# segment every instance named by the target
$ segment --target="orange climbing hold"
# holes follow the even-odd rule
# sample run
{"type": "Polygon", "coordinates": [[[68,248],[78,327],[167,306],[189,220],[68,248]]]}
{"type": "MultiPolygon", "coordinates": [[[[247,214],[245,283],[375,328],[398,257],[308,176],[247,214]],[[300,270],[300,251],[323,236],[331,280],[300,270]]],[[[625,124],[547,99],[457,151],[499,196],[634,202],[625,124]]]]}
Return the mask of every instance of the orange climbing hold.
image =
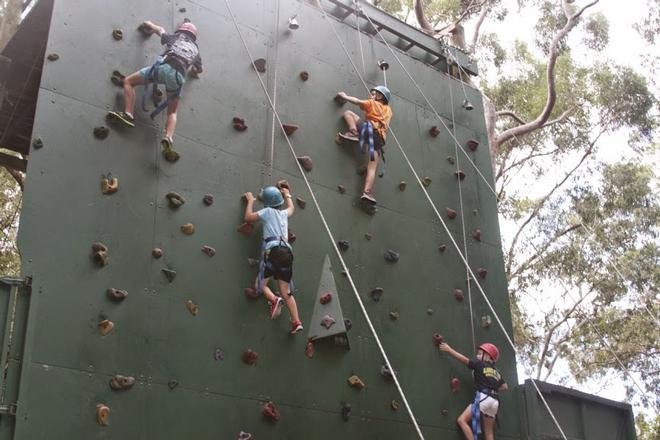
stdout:
{"type": "Polygon", "coordinates": [[[196,316],[197,315],[199,311],[199,307],[191,300],[187,300],[185,303],[188,310],[193,316],[196,316]]]}
{"type": "Polygon", "coordinates": [[[364,382],[356,375],[352,375],[347,380],[349,385],[359,390],[363,390],[366,386],[364,382]]]}
{"type": "Polygon", "coordinates": [[[91,257],[93,261],[97,266],[102,267],[107,266],[109,258],[108,253],[108,248],[103,243],[99,242],[92,243],[92,253],[91,257]]]}
{"type": "Polygon", "coordinates": [[[114,323],[107,319],[103,319],[105,320],[100,321],[98,325],[99,329],[101,335],[104,336],[108,335],[114,328],[114,323]]]}
{"type": "Polygon", "coordinates": [[[180,227],[181,232],[185,234],[186,235],[192,235],[194,232],[194,225],[191,223],[186,223],[180,227]]]}
{"type": "Polygon", "coordinates": [[[118,179],[115,177],[111,177],[109,173],[108,176],[102,175],[101,184],[101,188],[102,194],[106,195],[115,194],[118,190],[118,179]]]}
{"type": "Polygon", "coordinates": [[[107,426],[109,425],[109,421],[110,409],[107,405],[100,403],[96,405],[96,413],[97,423],[101,426],[107,426]]]}

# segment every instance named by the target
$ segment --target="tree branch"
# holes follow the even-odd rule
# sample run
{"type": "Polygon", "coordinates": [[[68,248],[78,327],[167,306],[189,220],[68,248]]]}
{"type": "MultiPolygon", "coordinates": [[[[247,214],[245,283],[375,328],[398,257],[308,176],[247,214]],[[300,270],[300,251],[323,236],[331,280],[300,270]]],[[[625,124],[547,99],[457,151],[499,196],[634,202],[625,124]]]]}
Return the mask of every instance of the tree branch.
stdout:
{"type": "Polygon", "coordinates": [[[417,21],[420,26],[422,31],[426,33],[431,35],[435,35],[435,31],[431,25],[426,18],[423,7],[422,0],[414,0],[413,5],[417,21]]]}
{"type": "Polygon", "coordinates": [[[24,189],[24,179],[25,181],[24,175],[20,172],[8,167],[4,167],[8,172],[15,180],[19,186],[22,192],[24,189]]]}
{"type": "Polygon", "coordinates": [[[475,25],[475,27],[470,44],[469,48],[469,52],[473,54],[475,51],[480,32],[480,29],[490,9],[489,5],[485,1],[482,8],[478,19],[475,25]]]}
{"type": "Polygon", "coordinates": [[[522,125],[526,124],[526,122],[514,112],[509,110],[501,110],[503,111],[498,111],[494,114],[498,117],[502,116],[506,116],[510,117],[520,124],[522,125]]]}

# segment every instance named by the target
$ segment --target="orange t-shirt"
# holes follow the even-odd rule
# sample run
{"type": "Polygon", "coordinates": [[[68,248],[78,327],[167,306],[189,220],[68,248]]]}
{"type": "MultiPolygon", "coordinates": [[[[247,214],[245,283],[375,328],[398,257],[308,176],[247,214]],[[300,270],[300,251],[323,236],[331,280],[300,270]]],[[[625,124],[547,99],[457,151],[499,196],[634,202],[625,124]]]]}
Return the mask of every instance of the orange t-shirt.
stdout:
{"type": "Polygon", "coordinates": [[[373,99],[369,99],[360,104],[360,108],[365,112],[365,119],[371,122],[376,130],[383,140],[385,140],[387,131],[392,115],[392,111],[389,105],[386,105],[373,99]]]}

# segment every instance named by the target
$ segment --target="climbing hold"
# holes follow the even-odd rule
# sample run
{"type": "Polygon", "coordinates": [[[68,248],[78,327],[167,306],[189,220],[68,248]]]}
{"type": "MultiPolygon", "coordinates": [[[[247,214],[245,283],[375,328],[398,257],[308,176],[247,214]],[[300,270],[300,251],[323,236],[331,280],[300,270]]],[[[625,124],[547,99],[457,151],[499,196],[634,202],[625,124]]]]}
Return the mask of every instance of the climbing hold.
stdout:
{"type": "Polygon", "coordinates": [[[269,419],[274,422],[276,422],[280,420],[280,415],[273,402],[269,401],[262,407],[262,414],[269,419]]]}
{"type": "Polygon", "coordinates": [[[104,336],[108,335],[114,328],[114,323],[107,319],[103,319],[105,320],[100,321],[98,325],[101,335],[104,336]]]}
{"type": "Polygon", "coordinates": [[[243,362],[248,365],[252,365],[256,364],[258,356],[258,353],[249,348],[243,352],[242,358],[243,362]]]}
{"type": "Polygon", "coordinates": [[[428,315],[432,315],[434,312],[435,311],[431,308],[427,308],[427,310],[426,311],[428,315]]]}
{"type": "Polygon", "coordinates": [[[123,31],[120,29],[114,29],[112,32],[112,36],[115,40],[119,41],[122,40],[123,36],[123,31]]]}
{"type": "Polygon", "coordinates": [[[178,11],[181,13],[185,13],[186,12],[186,8],[184,7],[180,7],[178,11]]]}
{"type": "Polygon", "coordinates": [[[178,381],[174,380],[169,380],[167,386],[172,390],[174,390],[178,385],[179,384],[178,381]]]}
{"type": "Polygon", "coordinates": [[[345,186],[340,184],[340,185],[337,186],[338,192],[342,194],[344,194],[346,192],[346,188],[345,186]]]}
{"type": "Polygon", "coordinates": [[[347,332],[348,331],[352,328],[352,321],[350,319],[346,318],[345,320],[344,318],[344,324],[347,332]]]}
{"type": "Polygon", "coordinates": [[[104,244],[99,242],[92,243],[92,252],[91,257],[93,261],[97,266],[102,267],[107,265],[109,257],[107,248],[104,244]]]}
{"type": "Polygon", "coordinates": [[[432,338],[433,336],[433,343],[436,347],[443,343],[443,337],[441,334],[437,333],[433,333],[432,338]]]}
{"type": "Polygon", "coordinates": [[[380,373],[383,378],[391,380],[393,377],[393,375],[387,364],[383,364],[381,367],[380,373]]]}
{"type": "Polygon", "coordinates": [[[169,203],[169,207],[173,209],[177,209],[185,203],[185,199],[179,194],[175,192],[170,192],[165,195],[165,196],[169,203]]]}
{"type": "Polygon", "coordinates": [[[276,187],[280,190],[284,189],[291,190],[290,186],[287,180],[281,179],[283,180],[279,180],[276,184],[276,187]]]}
{"type": "Polygon", "coordinates": [[[390,319],[394,320],[398,320],[400,316],[398,311],[390,311],[389,313],[390,319]]]}
{"type": "Polygon", "coordinates": [[[282,127],[287,136],[291,136],[299,127],[298,125],[292,124],[283,124],[282,127]]]}
{"type": "Polygon", "coordinates": [[[491,326],[492,322],[490,315],[486,315],[481,317],[481,324],[483,328],[487,328],[491,326]]]}
{"type": "Polygon", "coordinates": [[[309,79],[309,73],[306,71],[301,71],[299,75],[300,79],[305,82],[306,81],[309,79]]]}
{"type": "Polygon", "coordinates": [[[330,292],[326,292],[322,294],[319,300],[320,304],[322,304],[324,305],[328,303],[332,300],[332,293],[330,292]]]}
{"type": "Polygon", "coordinates": [[[207,245],[204,245],[201,250],[202,250],[203,253],[210,257],[212,257],[216,254],[216,250],[214,248],[207,245]]]}
{"type": "Polygon", "coordinates": [[[113,70],[111,77],[111,81],[115,86],[119,87],[123,87],[124,83],[125,76],[118,71],[116,69],[114,72],[113,70]]]}
{"type": "Polygon", "coordinates": [[[382,296],[383,292],[383,288],[379,287],[375,287],[370,293],[371,297],[372,297],[373,301],[378,302],[382,296]]]}
{"type": "Polygon", "coordinates": [[[96,138],[99,139],[106,139],[109,134],[109,128],[104,126],[98,126],[93,129],[93,133],[96,138]]]}
{"type": "Polygon", "coordinates": [[[432,179],[429,177],[427,176],[422,179],[422,184],[426,187],[430,186],[431,182],[432,184],[432,179]]]}
{"type": "Polygon", "coordinates": [[[245,120],[239,117],[233,117],[232,121],[232,125],[235,130],[242,132],[246,130],[248,128],[246,124],[245,125],[245,120]]]}
{"type": "Polygon", "coordinates": [[[448,156],[447,158],[447,162],[451,164],[455,164],[455,160],[452,156],[448,156]]]}
{"type": "Polygon", "coordinates": [[[162,272],[165,276],[168,282],[172,283],[176,277],[177,273],[176,271],[169,269],[161,269],[162,272]]]}
{"type": "Polygon", "coordinates": [[[301,209],[305,209],[307,202],[303,199],[299,197],[296,197],[296,202],[297,206],[301,209]]]}
{"type": "Polygon", "coordinates": [[[475,229],[472,234],[472,236],[475,240],[480,241],[481,241],[481,230],[479,229],[475,229]]]}
{"type": "Polygon", "coordinates": [[[452,377],[450,381],[450,387],[452,392],[455,393],[459,392],[460,390],[460,380],[456,377],[452,377]]]}
{"type": "Polygon", "coordinates": [[[142,22],[138,27],[137,30],[141,32],[144,36],[148,37],[152,35],[154,33],[153,29],[146,24],[146,22],[142,22]]]}
{"type": "Polygon", "coordinates": [[[432,126],[429,130],[430,135],[435,138],[436,137],[440,134],[440,131],[437,126],[432,126]]]}
{"type": "Polygon", "coordinates": [[[485,278],[487,276],[488,270],[485,268],[478,268],[477,272],[478,274],[481,278],[485,278]]]}
{"type": "Polygon", "coordinates": [[[336,322],[334,318],[329,315],[325,315],[322,319],[321,321],[321,325],[325,328],[329,330],[336,322]]]}
{"type": "Polygon", "coordinates": [[[295,242],[297,238],[294,232],[289,228],[288,229],[288,242],[292,244],[293,243],[295,242]]]}
{"type": "Polygon", "coordinates": [[[404,191],[405,190],[407,186],[407,182],[402,180],[402,181],[399,182],[398,187],[400,191],[404,191]]]}
{"type": "Polygon", "coordinates": [[[256,71],[260,73],[264,73],[266,70],[266,60],[262,58],[261,58],[254,60],[254,64],[252,66],[256,71]]]}
{"type": "Polygon", "coordinates": [[[438,248],[439,252],[444,253],[447,248],[448,247],[444,244],[442,244],[438,246],[438,248]]]}
{"type": "Polygon", "coordinates": [[[252,440],[252,435],[253,434],[242,431],[241,432],[240,430],[239,435],[237,440],[252,440]]]}
{"type": "Polygon", "coordinates": [[[124,300],[128,295],[128,291],[114,288],[108,288],[106,291],[107,295],[111,300],[119,302],[124,300]]]}
{"type": "Polygon", "coordinates": [[[449,413],[450,412],[446,409],[442,409],[441,412],[441,413],[443,416],[447,416],[449,413]]]}
{"type": "Polygon", "coordinates": [[[244,288],[244,293],[248,298],[252,299],[256,299],[260,297],[260,295],[258,291],[254,288],[250,287],[246,287],[248,288],[244,288]]]}
{"type": "Polygon", "coordinates": [[[348,378],[348,381],[349,385],[360,390],[362,390],[366,386],[364,382],[356,375],[353,375],[348,378]]]}
{"type": "Polygon", "coordinates": [[[181,232],[185,234],[186,235],[192,235],[194,232],[194,225],[191,223],[186,223],[180,227],[181,232]]]}
{"type": "Polygon", "coordinates": [[[116,390],[127,390],[133,387],[136,381],[134,377],[129,376],[125,376],[117,374],[112,377],[109,383],[111,389],[116,390]]]}
{"type": "Polygon", "coordinates": [[[251,267],[255,267],[259,264],[259,260],[258,259],[248,258],[247,261],[249,266],[251,267]]]}
{"type": "Polygon", "coordinates": [[[334,98],[335,102],[336,102],[340,105],[342,105],[346,103],[347,102],[346,99],[341,96],[342,95],[337,94],[334,98]]]}
{"type": "Polygon", "coordinates": [[[364,235],[365,239],[369,241],[372,240],[373,236],[373,235],[369,233],[365,233],[364,235]]]}
{"type": "Polygon", "coordinates": [[[250,235],[254,229],[254,225],[253,224],[248,222],[244,222],[237,227],[237,232],[243,233],[245,235],[250,235]]]}
{"type": "Polygon", "coordinates": [[[219,361],[225,360],[224,359],[224,352],[222,349],[218,348],[216,348],[214,352],[214,360],[219,361]]]}
{"type": "Polygon", "coordinates": [[[109,173],[107,176],[103,175],[102,174],[101,185],[102,194],[107,195],[113,194],[118,191],[118,179],[115,177],[111,177],[109,173]]]}
{"type": "Polygon", "coordinates": [[[454,210],[450,208],[446,208],[446,212],[447,216],[449,219],[453,219],[457,216],[457,212],[454,210]]]}
{"type": "Polygon", "coordinates": [[[391,263],[395,263],[399,261],[400,257],[400,255],[396,252],[392,250],[387,250],[384,254],[384,258],[387,262],[391,263]]]}
{"type": "Polygon", "coordinates": [[[305,352],[306,357],[307,357],[310,359],[312,359],[314,355],[315,351],[314,345],[312,341],[308,341],[306,345],[305,352]]]}
{"type": "Polygon", "coordinates": [[[296,157],[301,166],[305,171],[310,172],[312,171],[313,165],[312,159],[308,156],[304,156],[296,157]]]}
{"type": "Polygon", "coordinates": [[[203,196],[203,202],[206,206],[210,206],[213,204],[214,200],[214,196],[211,194],[207,194],[203,196]]]}
{"type": "Polygon", "coordinates": [[[154,248],[151,253],[153,258],[160,259],[163,254],[163,253],[162,249],[158,248],[154,248]]]}
{"type": "Polygon", "coordinates": [[[346,240],[339,240],[337,243],[338,248],[342,251],[345,251],[349,249],[349,242],[346,240]]]}
{"type": "Polygon", "coordinates": [[[109,425],[109,421],[110,409],[107,405],[100,403],[96,405],[96,413],[97,423],[102,426],[107,426],[109,425]]]}
{"type": "Polygon", "coordinates": [[[390,406],[393,411],[398,411],[400,407],[400,406],[399,402],[396,400],[392,400],[390,404],[390,406]]]}
{"type": "Polygon", "coordinates": [[[366,175],[367,169],[366,165],[362,165],[357,168],[356,167],[356,171],[357,175],[362,176],[366,175]]]}
{"type": "Polygon", "coordinates": [[[474,151],[478,148],[479,144],[479,142],[473,139],[469,139],[466,143],[467,147],[472,151],[474,151]]]}
{"type": "Polygon", "coordinates": [[[341,416],[342,418],[345,422],[349,420],[351,414],[352,408],[350,404],[348,403],[343,402],[342,405],[341,412],[341,416]]]}
{"type": "Polygon", "coordinates": [[[47,58],[49,61],[56,61],[60,58],[58,54],[54,53],[52,53],[48,55],[47,58]]]}
{"type": "Polygon", "coordinates": [[[38,149],[42,148],[44,145],[44,144],[41,138],[35,138],[32,143],[33,148],[38,149]]]}
{"type": "Polygon", "coordinates": [[[459,301],[459,302],[464,300],[464,294],[462,290],[457,288],[455,289],[454,290],[454,296],[457,301],[459,301]]]}
{"type": "Polygon", "coordinates": [[[190,313],[194,316],[196,316],[197,315],[199,311],[199,307],[191,300],[187,300],[185,303],[186,307],[190,313]]]}
{"type": "Polygon", "coordinates": [[[454,172],[455,177],[460,180],[464,180],[465,176],[466,176],[464,172],[461,170],[457,170],[459,171],[454,172]]]}

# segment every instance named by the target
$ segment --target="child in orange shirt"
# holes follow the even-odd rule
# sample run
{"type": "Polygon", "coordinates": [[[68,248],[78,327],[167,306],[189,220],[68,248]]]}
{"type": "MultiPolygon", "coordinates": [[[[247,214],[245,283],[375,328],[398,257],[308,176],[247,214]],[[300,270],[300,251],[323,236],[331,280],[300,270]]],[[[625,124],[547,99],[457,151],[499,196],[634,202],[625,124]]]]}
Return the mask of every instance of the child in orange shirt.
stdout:
{"type": "Polygon", "coordinates": [[[376,173],[381,155],[384,159],[384,148],[386,135],[392,116],[392,111],[389,105],[391,94],[388,88],[384,86],[377,86],[370,90],[371,97],[365,101],[348,95],[344,92],[339,92],[338,96],[346,101],[359,106],[364,112],[364,121],[354,112],[347,110],[343,116],[349,130],[338,134],[339,138],[349,141],[358,142],[363,146],[369,146],[369,157],[363,191],[361,199],[372,204],[376,204],[376,200],[373,194],[373,187],[376,173]]]}

